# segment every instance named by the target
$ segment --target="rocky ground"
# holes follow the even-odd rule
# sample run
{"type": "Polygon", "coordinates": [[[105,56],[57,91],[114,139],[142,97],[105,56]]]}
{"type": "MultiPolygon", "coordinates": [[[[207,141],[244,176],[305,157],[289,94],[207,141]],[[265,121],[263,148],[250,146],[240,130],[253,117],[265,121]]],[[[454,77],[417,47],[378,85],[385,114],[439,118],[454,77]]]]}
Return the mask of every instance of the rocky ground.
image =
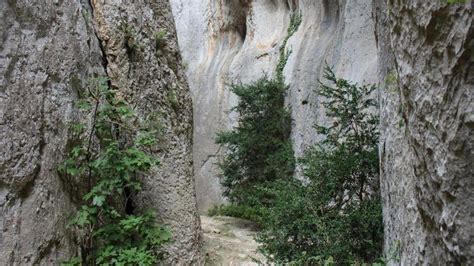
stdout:
{"type": "Polygon", "coordinates": [[[201,216],[201,222],[204,238],[204,248],[206,259],[206,265],[263,265],[265,261],[263,256],[256,252],[258,246],[257,242],[253,239],[257,231],[257,226],[253,223],[242,219],[220,216],[211,217],[205,216],[201,216]]]}

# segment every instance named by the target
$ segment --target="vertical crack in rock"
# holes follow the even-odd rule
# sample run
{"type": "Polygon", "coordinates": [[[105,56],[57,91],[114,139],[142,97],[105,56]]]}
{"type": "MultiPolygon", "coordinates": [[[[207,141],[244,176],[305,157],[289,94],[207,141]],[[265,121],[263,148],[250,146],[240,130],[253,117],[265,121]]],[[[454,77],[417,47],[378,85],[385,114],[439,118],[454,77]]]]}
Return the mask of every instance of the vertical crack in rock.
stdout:
{"type": "Polygon", "coordinates": [[[192,104],[182,71],[175,39],[174,26],[167,1],[152,2],[136,1],[128,5],[121,4],[116,1],[65,0],[61,1],[0,1],[0,35],[2,39],[0,47],[0,145],[2,149],[0,156],[0,265],[56,265],[79,254],[77,243],[66,227],[83,189],[71,188],[73,180],[66,180],[57,174],[57,165],[63,161],[71,140],[67,125],[78,117],[72,105],[91,77],[108,75],[111,85],[118,89],[137,106],[139,113],[145,115],[153,111],[160,112],[165,133],[163,146],[156,153],[162,160],[162,166],[144,179],[144,190],[135,203],[138,209],[155,209],[161,221],[170,226],[173,232],[174,243],[169,247],[170,262],[189,264],[201,262],[199,219],[197,215],[191,163],[192,141],[192,104]],[[119,22],[127,22],[136,27],[139,53],[131,60],[126,56],[123,44],[123,34],[118,31],[119,22]],[[162,50],[156,49],[154,33],[161,29],[166,31],[165,44],[162,50]],[[170,90],[176,94],[176,102],[171,104],[166,96],[170,90]]]}
{"type": "Polygon", "coordinates": [[[158,113],[163,130],[159,149],[153,151],[154,155],[160,159],[160,166],[143,176],[143,189],[134,199],[132,207],[141,210],[151,209],[155,211],[160,221],[169,226],[172,232],[173,242],[166,247],[169,257],[166,263],[191,264],[202,263],[200,251],[201,241],[199,218],[197,213],[192,164],[192,102],[188,86],[181,70],[182,66],[178,52],[174,26],[168,1],[159,1],[150,3],[146,1],[138,1],[124,5],[106,1],[93,1],[94,20],[97,35],[102,44],[103,55],[107,58],[106,71],[110,81],[110,85],[135,107],[138,114],[144,117],[158,113]],[[164,36],[158,37],[157,32],[165,32],[164,36]]]}
{"type": "MultiPolygon", "coordinates": [[[[96,39],[102,54],[101,59],[102,57],[102,65],[104,69],[105,73],[107,73],[108,60],[106,55],[104,46],[103,46],[102,42],[97,33],[95,27],[95,25],[92,25],[94,29],[93,31],[95,38],[96,39]]],[[[91,13],[92,19],[94,19],[94,10],[93,1],[95,0],[88,0],[87,4],[91,13]]],[[[108,80],[110,86],[110,79],[109,81],[108,80]]]]}

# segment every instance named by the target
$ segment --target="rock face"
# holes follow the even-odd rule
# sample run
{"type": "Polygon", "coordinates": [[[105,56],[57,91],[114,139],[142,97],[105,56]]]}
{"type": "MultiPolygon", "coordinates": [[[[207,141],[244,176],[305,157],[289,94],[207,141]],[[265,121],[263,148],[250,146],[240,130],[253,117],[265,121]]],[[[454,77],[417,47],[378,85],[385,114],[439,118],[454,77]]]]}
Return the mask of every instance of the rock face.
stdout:
{"type": "Polygon", "coordinates": [[[380,59],[380,79],[384,81],[380,91],[381,105],[381,185],[384,207],[385,241],[386,255],[392,251],[399,252],[401,265],[421,264],[426,265],[469,265],[474,263],[474,248],[473,244],[474,228],[473,220],[474,214],[473,170],[474,160],[473,148],[474,106],[473,101],[474,81],[472,4],[448,4],[444,1],[421,1],[374,1],[380,59]]]}
{"type": "Polygon", "coordinates": [[[334,1],[330,0],[295,0],[291,1],[277,0],[245,1],[241,0],[223,1],[199,1],[171,0],[177,28],[180,49],[187,66],[187,74],[194,101],[194,165],[199,211],[204,212],[213,205],[223,202],[216,164],[221,151],[214,141],[216,132],[228,129],[235,123],[235,116],[228,111],[236,104],[237,98],[229,92],[227,84],[234,82],[247,83],[256,80],[264,74],[274,75],[281,44],[286,36],[291,14],[302,12],[302,22],[298,30],[288,41],[287,48],[293,50],[283,71],[287,82],[291,84],[287,102],[292,111],[293,121],[292,137],[295,151],[297,156],[301,155],[305,148],[318,139],[311,125],[319,120],[324,121],[314,90],[318,85],[325,62],[334,67],[336,73],[342,77],[360,83],[375,83],[377,79],[377,54],[372,16],[372,5],[369,1],[361,0],[334,1]]]}
{"type": "Polygon", "coordinates": [[[65,226],[74,210],[74,204],[67,193],[63,183],[57,174],[57,164],[63,160],[68,140],[67,123],[74,117],[73,102],[79,90],[85,86],[85,81],[94,74],[104,74],[102,63],[102,54],[90,23],[84,15],[86,11],[78,1],[65,1],[55,4],[51,1],[42,3],[24,0],[25,1],[4,1],[0,3],[1,22],[0,69],[1,86],[0,93],[0,221],[0,265],[52,265],[70,257],[77,251],[73,241],[66,231],[65,226]]]}
{"type": "Polygon", "coordinates": [[[0,149],[0,265],[56,265],[78,253],[77,247],[72,236],[65,228],[78,203],[74,200],[81,196],[72,194],[67,188],[68,184],[57,175],[57,165],[64,160],[69,139],[68,125],[78,114],[72,104],[91,77],[98,75],[108,75],[112,85],[137,107],[139,113],[145,115],[151,112],[160,112],[164,131],[162,148],[154,153],[161,158],[161,167],[145,178],[144,190],[138,197],[137,208],[155,209],[161,221],[172,228],[174,241],[168,248],[170,262],[188,264],[200,262],[200,226],[196,206],[191,155],[192,147],[192,103],[178,52],[171,10],[167,1],[85,1],[74,0],[54,1],[9,0],[0,2],[0,34],[2,38],[0,44],[0,149]],[[157,31],[166,32],[165,36],[157,37],[157,31]]]}
{"type": "Polygon", "coordinates": [[[175,264],[180,263],[193,264],[202,261],[198,249],[200,242],[200,223],[197,213],[192,164],[192,102],[181,64],[181,60],[176,41],[173,19],[168,1],[147,1],[97,0],[93,2],[93,16],[97,24],[97,35],[102,42],[105,56],[107,74],[110,78],[112,86],[123,92],[136,107],[143,116],[153,113],[160,114],[164,132],[162,143],[162,150],[155,151],[160,160],[160,167],[144,179],[143,192],[139,196],[139,207],[145,209],[155,209],[163,221],[171,227],[173,235],[173,242],[167,251],[173,256],[168,262],[175,264]],[[160,31],[164,35],[159,37],[160,31]]]}

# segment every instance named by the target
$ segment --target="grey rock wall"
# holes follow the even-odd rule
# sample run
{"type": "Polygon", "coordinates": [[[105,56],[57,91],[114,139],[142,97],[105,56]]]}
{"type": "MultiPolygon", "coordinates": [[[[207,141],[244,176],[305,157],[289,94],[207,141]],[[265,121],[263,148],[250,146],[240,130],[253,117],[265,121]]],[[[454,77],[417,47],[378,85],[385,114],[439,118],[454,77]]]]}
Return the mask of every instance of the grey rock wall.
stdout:
{"type": "Polygon", "coordinates": [[[46,2],[40,4],[36,0],[0,1],[0,33],[2,37],[0,45],[0,202],[0,265],[53,265],[72,256],[77,251],[72,238],[64,228],[75,208],[62,180],[57,175],[57,164],[62,161],[65,154],[68,137],[67,123],[74,118],[73,101],[89,77],[95,74],[103,74],[102,55],[91,25],[86,16],[87,12],[78,1],[46,2]]]}
{"type": "Polygon", "coordinates": [[[381,185],[384,209],[385,239],[385,249],[387,256],[394,252],[400,256],[400,261],[392,264],[411,265],[417,264],[430,265],[469,265],[474,263],[473,224],[474,211],[473,154],[473,113],[474,109],[473,94],[474,89],[472,4],[448,4],[444,1],[421,1],[374,1],[380,59],[380,78],[383,82],[380,90],[381,108],[381,140],[380,144],[381,166],[381,185]]]}
{"type": "Polygon", "coordinates": [[[371,2],[364,0],[296,0],[292,1],[276,0],[233,1],[195,0],[171,0],[178,34],[179,45],[187,68],[187,74],[194,101],[194,165],[199,211],[204,212],[213,205],[223,202],[216,164],[222,152],[214,142],[216,132],[230,128],[235,124],[236,118],[229,110],[236,104],[237,98],[228,91],[228,84],[234,82],[248,83],[257,79],[264,74],[274,75],[281,44],[286,35],[290,17],[293,12],[301,12],[303,20],[299,29],[288,41],[287,48],[293,50],[284,70],[286,81],[291,84],[287,102],[292,111],[293,122],[292,139],[297,157],[318,138],[312,126],[317,121],[326,121],[314,92],[318,85],[325,62],[334,67],[337,74],[347,79],[364,84],[377,82],[377,52],[375,42],[371,2]]]}
{"type": "Polygon", "coordinates": [[[160,220],[172,229],[174,241],[168,248],[170,263],[188,264],[201,262],[200,245],[200,225],[197,213],[192,164],[192,103],[177,47],[174,25],[168,1],[81,1],[77,0],[51,1],[9,0],[0,2],[0,151],[0,265],[55,265],[79,253],[73,234],[64,228],[77,206],[78,191],[71,190],[67,181],[59,177],[56,170],[59,163],[63,161],[69,141],[68,123],[78,119],[78,113],[73,107],[73,102],[89,80],[95,75],[108,75],[114,88],[119,89],[124,97],[131,101],[143,116],[155,111],[160,113],[164,131],[161,148],[153,152],[161,158],[161,166],[152,173],[144,178],[144,190],[139,196],[136,204],[139,209],[155,209],[160,220]],[[119,27],[124,23],[131,27],[137,50],[130,54],[125,43],[131,41],[119,27]],[[167,33],[162,44],[157,45],[153,34],[161,30],[167,33]]]}
{"type": "Polygon", "coordinates": [[[143,191],[139,196],[138,206],[143,209],[154,209],[164,223],[172,228],[173,241],[167,250],[171,256],[168,263],[200,263],[202,258],[199,251],[200,243],[200,222],[197,212],[196,197],[194,187],[192,160],[192,102],[181,64],[181,60],[176,41],[173,19],[168,1],[150,1],[96,0],[93,4],[93,15],[96,22],[98,38],[102,41],[103,49],[106,56],[106,70],[112,86],[122,92],[125,97],[132,102],[143,116],[156,113],[160,114],[160,121],[164,128],[164,134],[161,140],[160,149],[153,152],[160,158],[160,166],[144,179],[143,191]],[[164,39],[158,44],[155,36],[159,31],[166,32],[164,39]]]}

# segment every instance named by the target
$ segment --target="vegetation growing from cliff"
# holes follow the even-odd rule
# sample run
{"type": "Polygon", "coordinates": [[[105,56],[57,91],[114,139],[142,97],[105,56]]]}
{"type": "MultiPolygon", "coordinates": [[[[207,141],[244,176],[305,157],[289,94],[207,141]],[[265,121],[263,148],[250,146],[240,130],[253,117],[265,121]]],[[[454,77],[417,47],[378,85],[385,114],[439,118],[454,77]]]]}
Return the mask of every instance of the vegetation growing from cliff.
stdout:
{"type": "Polygon", "coordinates": [[[287,43],[289,39],[298,29],[302,21],[302,14],[299,12],[294,12],[290,17],[290,23],[288,28],[287,29],[287,34],[284,39],[280,48],[279,53],[279,60],[276,69],[276,77],[278,81],[284,82],[283,70],[291,53],[291,51],[286,48],[287,43]]]}
{"type": "Polygon", "coordinates": [[[262,224],[264,229],[259,235],[257,240],[262,243],[262,251],[270,257],[280,262],[298,261],[304,263],[315,263],[322,259],[332,258],[336,264],[348,264],[356,262],[372,262],[381,256],[383,237],[382,212],[379,192],[378,127],[378,117],[373,114],[376,103],[369,96],[376,87],[358,86],[337,78],[330,68],[325,68],[325,77],[330,85],[321,84],[317,94],[327,100],[321,104],[325,107],[327,116],[332,119],[332,126],[315,125],[318,133],[324,135],[325,140],[308,150],[300,161],[304,174],[305,183],[295,179],[280,186],[272,206],[265,212],[266,216],[262,224]]]}
{"type": "Polygon", "coordinates": [[[296,13],[291,16],[287,34],[280,49],[280,55],[278,64],[276,68],[276,79],[271,79],[266,76],[251,84],[245,85],[231,85],[231,91],[239,97],[239,103],[233,110],[237,112],[239,117],[239,124],[232,131],[219,133],[216,142],[226,148],[226,154],[224,160],[219,165],[222,173],[221,182],[224,188],[224,195],[231,201],[231,205],[217,207],[210,211],[210,215],[224,214],[248,218],[258,222],[261,218],[265,217],[264,213],[268,206],[272,204],[273,192],[269,189],[277,180],[292,179],[295,163],[294,154],[290,140],[291,128],[291,115],[284,102],[288,87],[284,82],[283,69],[292,51],[286,49],[286,44],[288,40],[297,30],[301,22],[301,13],[296,13]]]}
{"type": "Polygon", "coordinates": [[[91,117],[90,127],[83,124],[74,124],[71,128],[77,137],[77,142],[73,145],[69,157],[59,166],[59,171],[71,180],[75,179],[86,186],[86,192],[82,198],[83,203],[70,223],[80,234],[81,257],[70,260],[66,265],[94,265],[98,264],[129,265],[154,265],[163,255],[159,248],[171,239],[170,233],[164,226],[156,224],[154,215],[150,212],[138,213],[133,204],[133,198],[141,189],[140,175],[158,164],[157,160],[149,155],[149,151],[155,146],[158,132],[158,127],[153,118],[147,119],[142,119],[135,114],[131,106],[115,91],[109,88],[107,78],[97,78],[88,90],[88,96],[77,103],[77,107],[91,117]]]}

